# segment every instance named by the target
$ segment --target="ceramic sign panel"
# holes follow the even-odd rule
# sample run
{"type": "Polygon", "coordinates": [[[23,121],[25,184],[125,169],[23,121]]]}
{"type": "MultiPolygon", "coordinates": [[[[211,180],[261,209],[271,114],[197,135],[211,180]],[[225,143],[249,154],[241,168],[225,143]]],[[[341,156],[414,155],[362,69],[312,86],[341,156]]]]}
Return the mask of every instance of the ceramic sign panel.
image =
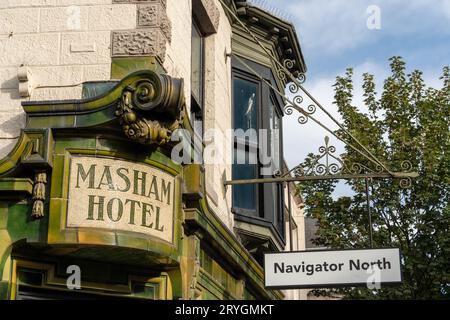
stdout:
{"type": "Polygon", "coordinates": [[[69,184],[69,201],[67,219],[67,227],[107,229],[111,230],[138,233],[158,238],[171,243],[173,242],[173,236],[175,188],[175,178],[170,174],[149,165],[114,159],[78,156],[71,158],[69,184]]]}

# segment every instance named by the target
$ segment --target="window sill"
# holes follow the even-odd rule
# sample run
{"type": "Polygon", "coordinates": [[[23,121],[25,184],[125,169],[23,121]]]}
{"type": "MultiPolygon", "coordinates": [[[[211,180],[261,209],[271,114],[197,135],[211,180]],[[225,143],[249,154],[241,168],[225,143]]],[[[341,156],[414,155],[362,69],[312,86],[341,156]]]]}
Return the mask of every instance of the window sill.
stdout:
{"type": "Polygon", "coordinates": [[[235,232],[248,243],[247,249],[254,249],[259,246],[264,246],[266,251],[284,251],[286,243],[280,234],[276,229],[272,222],[266,220],[261,218],[244,215],[238,213],[234,213],[235,225],[235,232]]]}

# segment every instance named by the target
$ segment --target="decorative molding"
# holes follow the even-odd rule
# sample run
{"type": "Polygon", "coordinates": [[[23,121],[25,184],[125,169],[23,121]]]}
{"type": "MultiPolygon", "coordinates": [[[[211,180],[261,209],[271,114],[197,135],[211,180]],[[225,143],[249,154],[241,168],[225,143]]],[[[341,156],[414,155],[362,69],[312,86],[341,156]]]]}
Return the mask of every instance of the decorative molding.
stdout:
{"type": "Polygon", "coordinates": [[[166,73],[166,72],[162,65],[157,61],[156,57],[117,57],[112,59],[111,74],[111,79],[119,80],[124,78],[130,74],[137,71],[144,70],[149,70],[161,74],[166,73]]]}
{"type": "Polygon", "coordinates": [[[166,46],[166,38],[158,28],[151,28],[147,29],[144,29],[128,31],[112,31],[112,57],[139,56],[157,56],[162,62],[165,60],[166,46]]]}
{"type": "Polygon", "coordinates": [[[193,6],[193,13],[195,16],[202,32],[207,35],[217,33],[220,21],[220,13],[219,9],[216,5],[214,0],[193,0],[192,4],[193,6]]]}
{"type": "Polygon", "coordinates": [[[44,217],[44,202],[46,197],[46,193],[47,175],[45,172],[37,172],[35,175],[35,179],[34,183],[32,199],[33,200],[32,213],[32,218],[36,219],[40,219],[44,217]]]}
{"type": "Polygon", "coordinates": [[[202,2],[213,25],[217,33],[220,21],[220,13],[219,9],[216,5],[214,1],[215,0],[202,0],[202,2]]]}
{"type": "Polygon", "coordinates": [[[51,169],[52,165],[51,145],[53,140],[51,130],[47,129],[38,129],[36,130],[24,129],[24,132],[30,140],[28,144],[29,147],[22,153],[21,158],[21,163],[26,166],[33,169],[39,168],[40,169],[51,169]]]}
{"type": "Polygon", "coordinates": [[[122,96],[117,106],[116,115],[118,117],[124,133],[130,139],[136,141],[142,144],[150,144],[163,145],[170,141],[172,133],[182,125],[184,114],[183,81],[164,75],[159,75],[153,73],[148,79],[138,81],[132,85],[127,86],[123,91],[122,96]]]}
{"type": "Polygon", "coordinates": [[[146,4],[138,6],[137,22],[138,28],[145,27],[159,28],[166,38],[169,43],[171,43],[172,33],[171,35],[172,26],[165,9],[162,4],[158,3],[154,3],[150,4],[146,4]]]}
{"type": "Polygon", "coordinates": [[[199,234],[191,235],[194,249],[193,262],[192,260],[193,267],[192,265],[193,270],[192,275],[190,286],[190,300],[197,300],[201,298],[202,294],[198,284],[199,280],[199,275],[201,267],[200,257],[201,255],[200,245],[202,236],[199,234]]]}
{"type": "Polygon", "coordinates": [[[133,4],[152,3],[158,3],[162,5],[165,9],[167,6],[167,0],[113,0],[113,3],[117,3],[121,4],[126,3],[133,4]]]}
{"type": "Polygon", "coordinates": [[[112,39],[111,52],[112,57],[151,56],[157,57],[164,64],[167,42],[171,44],[172,36],[172,25],[166,13],[167,4],[167,0],[113,0],[113,3],[120,3],[137,4],[137,29],[125,31],[112,31],[112,39]]]}
{"type": "Polygon", "coordinates": [[[17,75],[19,82],[19,95],[23,98],[30,97],[31,94],[33,89],[33,85],[31,80],[32,78],[32,73],[29,67],[25,66],[20,66],[18,69],[18,77],[17,75]]]}

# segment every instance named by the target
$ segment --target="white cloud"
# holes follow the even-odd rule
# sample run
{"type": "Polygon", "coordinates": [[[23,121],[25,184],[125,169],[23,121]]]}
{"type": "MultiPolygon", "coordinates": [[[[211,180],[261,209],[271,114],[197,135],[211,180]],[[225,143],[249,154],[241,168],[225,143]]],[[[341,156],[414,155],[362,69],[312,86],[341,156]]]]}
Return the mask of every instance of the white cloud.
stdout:
{"type": "MultiPolygon", "coordinates": [[[[330,142],[337,147],[337,154],[344,152],[343,143],[332,137],[330,133],[325,130],[311,120],[307,123],[302,125],[298,123],[298,113],[294,110],[294,114],[284,116],[284,149],[285,157],[289,167],[292,167],[304,161],[308,153],[317,153],[320,146],[323,145],[325,136],[330,136],[331,140],[330,142]]],[[[390,72],[388,62],[381,64],[368,60],[367,61],[355,67],[353,77],[354,95],[352,104],[356,106],[363,112],[367,112],[367,108],[365,107],[362,87],[363,79],[362,75],[367,72],[374,75],[376,87],[376,91],[379,97],[382,92],[385,79],[389,76],[390,72]]],[[[336,77],[344,75],[345,69],[338,74],[331,74],[305,83],[304,86],[312,95],[329,113],[339,121],[342,120],[339,115],[337,107],[334,103],[334,85],[336,77]]],[[[439,78],[441,74],[441,69],[424,70],[423,78],[426,85],[437,88],[441,88],[442,84],[439,78]]],[[[338,127],[328,116],[318,108],[314,116],[331,130],[336,130],[338,127]]],[[[301,107],[306,108],[310,102],[303,93],[304,101],[301,107]]]]}
{"type": "Polygon", "coordinates": [[[337,51],[355,46],[364,40],[366,35],[366,20],[365,16],[367,6],[362,2],[335,0],[319,1],[316,0],[312,1],[300,1],[290,2],[289,6],[289,10],[296,18],[297,29],[301,41],[304,46],[314,49],[320,49],[330,51],[337,51]]]}
{"type": "MultiPolygon", "coordinates": [[[[323,145],[325,136],[331,136],[331,134],[310,119],[305,125],[298,122],[298,113],[294,110],[294,114],[284,116],[284,153],[288,164],[291,168],[303,162],[308,153],[317,153],[319,147],[323,145]]],[[[336,106],[333,104],[334,98],[334,91],[332,86],[334,82],[334,77],[322,78],[315,82],[309,85],[305,84],[309,91],[323,106],[327,110],[335,117],[339,117],[336,106]]],[[[318,108],[314,116],[317,119],[330,129],[334,130],[338,127],[318,108]]],[[[306,108],[310,101],[305,98],[302,108],[306,108]]],[[[332,143],[336,145],[336,139],[332,139],[332,143]]]]}
{"type": "MultiPolygon", "coordinates": [[[[416,35],[417,31],[449,33],[448,21],[450,17],[450,0],[416,0],[412,1],[402,0],[300,0],[279,3],[280,6],[286,3],[286,10],[296,18],[295,22],[301,43],[308,50],[320,51],[324,53],[333,53],[343,51],[376,41],[381,34],[402,35],[416,35]],[[381,11],[381,30],[368,30],[367,25],[368,15],[367,8],[372,5],[377,5],[381,11]]],[[[274,3],[279,1],[271,1],[274,3]]]]}
{"type": "MultiPolygon", "coordinates": [[[[317,154],[320,146],[324,145],[324,136],[330,136],[330,145],[334,145],[337,149],[335,155],[338,156],[344,152],[344,144],[324,129],[310,120],[307,124],[302,125],[297,122],[298,115],[294,113],[293,115],[284,117],[284,153],[288,167],[292,168],[303,162],[308,153],[312,153],[317,154]]],[[[339,121],[341,121],[336,105],[333,104],[334,98],[334,90],[333,86],[337,75],[330,75],[311,82],[306,82],[304,86],[312,94],[315,99],[319,101],[326,110],[339,121]]],[[[363,106],[362,87],[362,74],[366,72],[374,74],[377,86],[380,93],[383,82],[387,75],[388,66],[382,66],[371,61],[367,61],[362,64],[354,68],[354,99],[353,104],[359,107],[363,106]]],[[[354,193],[344,180],[337,185],[333,197],[350,196],[354,193]]],[[[320,110],[318,109],[314,115],[319,120],[332,130],[337,129],[337,125],[320,110]]],[[[309,102],[305,99],[303,107],[307,106],[309,102]]],[[[344,71],[339,75],[343,75],[344,71]]]]}
{"type": "MultiPolygon", "coordinates": [[[[294,21],[301,44],[308,56],[315,55],[323,59],[343,58],[342,53],[350,49],[360,52],[356,59],[364,54],[369,58],[374,44],[387,47],[385,52],[389,52],[390,44],[386,39],[400,39],[411,42],[417,40],[417,47],[413,51],[408,48],[398,54],[406,57],[406,62],[410,61],[423,62],[423,56],[429,56],[431,50],[437,50],[421,44],[421,37],[441,36],[450,33],[449,23],[450,15],[450,0],[294,0],[270,1],[279,6],[294,16],[294,21]],[[368,5],[378,5],[381,10],[381,30],[368,30],[367,25],[367,9],[368,5]]],[[[292,168],[302,162],[308,153],[317,153],[319,148],[324,142],[324,136],[331,135],[311,120],[306,124],[302,125],[297,122],[298,114],[284,117],[284,152],[288,166],[292,168]]],[[[325,70],[319,65],[314,68],[321,71],[320,78],[314,78],[318,75],[310,75],[312,79],[306,82],[305,86],[322,105],[339,120],[337,108],[333,103],[335,76],[344,74],[345,70],[325,70]]],[[[388,60],[379,61],[372,58],[354,67],[354,97],[353,104],[366,111],[363,101],[362,74],[366,72],[374,74],[378,95],[382,92],[384,81],[390,72],[388,60]]],[[[423,70],[425,82],[428,86],[440,87],[441,64],[444,54],[437,63],[420,64],[416,66],[423,70]]],[[[333,131],[338,128],[325,114],[318,110],[315,116],[333,131]]],[[[343,153],[344,145],[333,137],[330,143],[337,147],[337,154],[343,153]]],[[[343,195],[349,191],[344,188],[340,188],[343,195]]],[[[305,101],[303,107],[307,106],[309,101],[305,101]]]]}
{"type": "Polygon", "coordinates": [[[442,6],[443,12],[450,21],[450,1],[446,0],[442,0],[442,6]]]}
{"type": "MultiPolygon", "coordinates": [[[[338,149],[336,154],[343,153],[343,144],[336,139],[332,137],[330,133],[311,120],[306,124],[302,125],[297,122],[298,114],[294,113],[293,115],[285,116],[284,121],[284,134],[285,152],[286,160],[291,167],[302,162],[308,153],[317,153],[319,147],[324,144],[324,136],[329,136],[332,142],[338,149]],[[302,145],[297,144],[302,140],[302,145]]],[[[312,95],[335,119],[341,122],[337,107],[334,103],[334,90],[333,86],[337,75],[329,75],[310,82],[307,81],[304,86],[312,95]]],[[[383,82],[387,75],[387,66],[382,66],[370,61],[368,61],[354,68],[354,97],[353,104],[366,111],[363,101],[362,78],[363,73],[368,72],[375,75],[377,87],[377,91],[381,92],[383,82]]],[[[328,128],[333,131],[339,128],[323,111],[318,108],[314,116],[328,128]]],[[[310,102],[304,95],[301,95],[305,98],[301,107],[306,108],[310,102]]],[[[339,75],[343,75],[344,71],[339,75]]]]}

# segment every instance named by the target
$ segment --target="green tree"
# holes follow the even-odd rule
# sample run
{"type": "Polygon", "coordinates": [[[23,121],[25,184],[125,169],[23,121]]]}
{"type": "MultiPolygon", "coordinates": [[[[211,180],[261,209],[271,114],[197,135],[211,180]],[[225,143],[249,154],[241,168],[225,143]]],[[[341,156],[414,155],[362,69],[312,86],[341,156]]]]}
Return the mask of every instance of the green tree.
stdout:
{"type": "MultiPolygon", "coordinates": [[[[363,74],[364,102],[368,111],[364,113],[352,104],[353,96],[352,69],[347,69],[345,76],[337,76],[335,87],[335,100],[345,128],[361,141],[375,155],[394,170],[402,171],[401,163],[407,159],[421,176],[412,180],[411,188],[403,189],[396,180],[372,180],[370,185],[372,216],[374,232],[374,247],[400,247],[402,254],[403,285],[394,287],[383,287],[377,291],[361,288],[347,288],[330,291],[352,299],[448,299],[450,295],[450,209],[449,205],[450,183],[450,133],[450,67],[445,67],[441,78],[443,85],[441,89],[426,88],[421,72],[416,70],[406,75],[405,62],[399,57],[394,57],[390,59],[391,74],[385,81],[381,97],[377,95],[373,75],[363,74]]],[[[322,181],[299,184],[299,189],[305,200],[307,215],[317,219],[319,228],[316,244],[335,249],[369,247],[369,233],[364,180],[352,180],[347,182],[355,192],[353,196],[334,199],[332,195],[337,181],[322,181]]],[[[368,163],[365,159],[347,146],[345,158],[351,162],[368,163]]],[[[309,155],[308,161],[313,160],[313,155],[309,155]]]]}

